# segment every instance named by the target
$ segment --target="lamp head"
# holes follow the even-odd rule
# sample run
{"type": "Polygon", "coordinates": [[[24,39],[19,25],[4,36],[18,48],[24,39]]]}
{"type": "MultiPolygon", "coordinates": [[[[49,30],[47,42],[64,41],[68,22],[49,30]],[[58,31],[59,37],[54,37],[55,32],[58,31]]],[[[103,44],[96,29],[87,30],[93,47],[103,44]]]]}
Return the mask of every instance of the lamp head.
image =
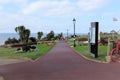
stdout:
{"type": "Polygon", "coordinates": [[[76,19],[74,17],[73,19],[73,23],[76,23],[76,19]]]}

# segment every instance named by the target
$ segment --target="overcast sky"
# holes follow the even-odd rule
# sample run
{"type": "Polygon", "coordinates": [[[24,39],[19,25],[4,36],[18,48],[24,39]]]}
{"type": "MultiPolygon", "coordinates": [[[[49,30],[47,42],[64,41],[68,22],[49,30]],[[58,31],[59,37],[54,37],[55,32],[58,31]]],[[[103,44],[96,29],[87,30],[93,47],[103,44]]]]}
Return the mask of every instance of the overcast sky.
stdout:
{"type": "Polygon", "coordinates": [[[107,32],[108,32],[114,29],[116,31],[120,29],[120,20],[119,22],[120,16],[120,0],[0,0],[0,33],[15,33],[15,27],[22,25],[31,30],[32,33],[37,33],[38,31],[42,31],[45,33],[47,33],[53,30],[57,33],[64,32],[62,33],[66,33],[68,28],[69,32],[69,33],[73,33],[73,24],[72,19],[75,18],[76,18],[76,33],[88,33],[90,25],[90,21],[91,22],[97,21],[100,22],[100,31],[107,32]],[[113,17],[117,18],[119,20],[117,21],[113,21],[113,17]]]}

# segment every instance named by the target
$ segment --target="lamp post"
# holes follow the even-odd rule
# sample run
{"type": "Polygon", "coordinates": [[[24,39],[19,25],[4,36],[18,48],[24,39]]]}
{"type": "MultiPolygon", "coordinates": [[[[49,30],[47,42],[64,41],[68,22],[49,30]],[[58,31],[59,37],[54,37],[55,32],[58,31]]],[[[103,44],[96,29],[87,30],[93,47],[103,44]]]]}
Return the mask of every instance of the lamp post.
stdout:
{"type": "Polygon", "coordinates": [[[77,19],[73,18],[73,22],[74,32],[74,47],[76,47],[75,40],[75,26],[76,20],[77,19]]]}
{"type": "Polygon", "coordinates": [[[67,30],[67,41],[68,39],[68,28],[67,30]]]}

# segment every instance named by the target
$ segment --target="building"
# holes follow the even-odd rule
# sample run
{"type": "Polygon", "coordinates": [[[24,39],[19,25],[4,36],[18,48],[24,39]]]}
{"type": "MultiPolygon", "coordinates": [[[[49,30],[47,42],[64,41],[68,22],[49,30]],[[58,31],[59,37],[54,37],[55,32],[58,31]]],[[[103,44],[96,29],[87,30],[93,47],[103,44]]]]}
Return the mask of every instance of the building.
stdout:
{"type": "Polygon", "coordinates": [[[120,30],[119,29],[117,33],[120,34],[120,30]]]}

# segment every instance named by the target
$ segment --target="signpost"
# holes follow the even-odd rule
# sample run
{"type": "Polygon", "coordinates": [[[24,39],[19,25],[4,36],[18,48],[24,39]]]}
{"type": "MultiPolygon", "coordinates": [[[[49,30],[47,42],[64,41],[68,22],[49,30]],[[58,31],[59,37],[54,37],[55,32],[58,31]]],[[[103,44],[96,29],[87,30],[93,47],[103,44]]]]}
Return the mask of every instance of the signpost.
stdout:
{"type": "Polygon", "coordinates": [[[98,31],[99,25],[99,23],[97,22],[91,22],[90,33],[89,41],[90,47],[90,53],[93,57],[97,58],[98,56],[98,37],[99,29],[98,31]]]}

